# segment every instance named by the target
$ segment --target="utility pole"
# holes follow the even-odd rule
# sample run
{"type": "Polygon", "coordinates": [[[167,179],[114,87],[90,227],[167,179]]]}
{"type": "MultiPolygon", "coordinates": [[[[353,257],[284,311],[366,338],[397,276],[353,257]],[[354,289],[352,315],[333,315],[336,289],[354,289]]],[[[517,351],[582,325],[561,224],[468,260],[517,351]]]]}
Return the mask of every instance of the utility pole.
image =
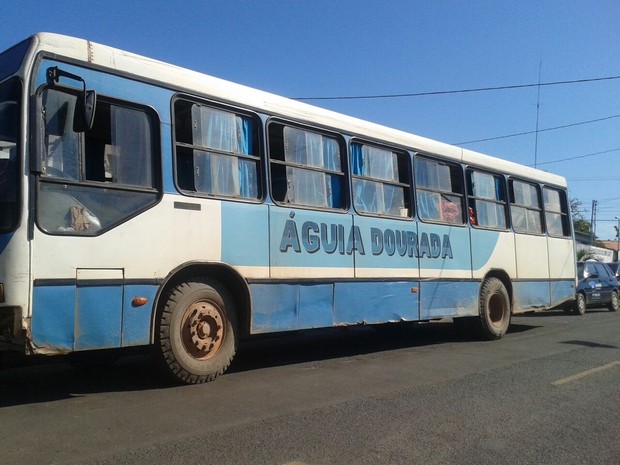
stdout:
{"type": "Polygon", "coordinates": [[[593,199],[592,204],[592,211],[590,229],[591,229],[591,233],[590,242],[592,246],[594,243],[595,231],[596,217],[596,213],[597,201],[593,199]]]}

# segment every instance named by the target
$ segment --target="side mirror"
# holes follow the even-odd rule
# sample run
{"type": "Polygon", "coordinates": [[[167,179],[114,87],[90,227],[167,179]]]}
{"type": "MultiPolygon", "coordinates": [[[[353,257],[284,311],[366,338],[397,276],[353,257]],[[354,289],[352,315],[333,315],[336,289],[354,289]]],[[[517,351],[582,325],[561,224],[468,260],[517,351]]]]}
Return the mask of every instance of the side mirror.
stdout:
{"type": "Polygon", "coordinates": [[[46,74],[49,85],[56,85],[62,77],[81,82],[83,86],[83,92],[77,98],[73,124],[73,128],[74,132],[84,132],[90,130],[93,126],[96,107],[96,93],[92,90],[86,90],[86,83],[84,79],[79,76],[60,69],[56,67],[47,68],[46,74]]]}
{"type": "Polygon", "coordinates": [[[92,90],[86,90],[78,96],[75,109],[73,127],[74,132],[85,132],[91,129],[93,125],[96,107],[96,92],[92,90]]]}

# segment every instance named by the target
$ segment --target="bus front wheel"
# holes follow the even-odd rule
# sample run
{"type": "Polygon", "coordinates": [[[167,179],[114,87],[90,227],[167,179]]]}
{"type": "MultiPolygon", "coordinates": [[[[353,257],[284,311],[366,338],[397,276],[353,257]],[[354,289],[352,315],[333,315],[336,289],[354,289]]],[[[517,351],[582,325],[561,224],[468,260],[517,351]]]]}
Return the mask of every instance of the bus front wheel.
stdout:
{"type": "Polygon", "coordinates": [[[232,299],[226,289],[218,283],[206,278],[197,278],[177,285],[169,293],[157,320],[157,338],[156,342],[157,352],[166,370],[175,380],[188,384],[196,384],[211,381],[227,369],[235,355],[237,344],[236,318],[232,299]]]}
{"type": "Polygon", "coordinates": [[[479,311],[481,327],[483,337],[491,340],[501,338],[506,332],[510,324],[511,314],[510,297],[502,281],[496,278],[489,278],[484,281],[480,292],[479,307],[479,311]]]}

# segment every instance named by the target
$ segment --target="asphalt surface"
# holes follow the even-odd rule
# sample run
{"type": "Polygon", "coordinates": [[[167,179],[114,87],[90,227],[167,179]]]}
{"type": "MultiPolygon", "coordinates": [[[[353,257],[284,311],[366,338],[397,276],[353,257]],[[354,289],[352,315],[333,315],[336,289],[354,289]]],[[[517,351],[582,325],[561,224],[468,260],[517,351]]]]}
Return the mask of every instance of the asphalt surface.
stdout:
{"type": "Polygon", "coordinates": [[[620,464],[620,314],[596,309],[583,316],[565,315],[562,311],[514,317],[508,335],[496,342],[476,341],[458,334],[449,320],[415,325],[330,329],[260,337],[242,345],[229,372],[212,383],[196,386],[171,386],[156,370],[147,354],[131,352],[110,367],[79,370],[60,359],[36,361],[25,366],[9,365],[0,370],[0,464],[9,464],[243,464],[304,465],[346,464],[620,464]]]}

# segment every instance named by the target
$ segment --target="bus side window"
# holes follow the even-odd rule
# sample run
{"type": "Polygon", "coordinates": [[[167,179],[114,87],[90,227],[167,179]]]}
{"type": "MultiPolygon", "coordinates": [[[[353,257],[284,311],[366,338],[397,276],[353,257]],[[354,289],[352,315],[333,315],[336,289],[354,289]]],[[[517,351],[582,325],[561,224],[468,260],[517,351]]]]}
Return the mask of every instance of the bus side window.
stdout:
{"type": "Polygon", "coordinates": [[[542,234],[541,207],[539,189],[535,184],[517,180],[510,180],[509,184],[510,188],[510,199],[511,205],[510,209],[511,213],[512,225],[515,232],[529,234],[542,234]]]}
{"type": "Polygon", "coordinates": [[[409,217],[411,211],[410,204],[410,188],[411,182],[409,174],[408,154],[397,152],[360,143],[352,143],[351,148],[351,163],[353,198],[353,202],[357,212],[398,217],[409,217]]]}
{"type": "Polygon", "coordinates": [[[470,169],[467,172],[468,199],[470,207],[470,221],[472,225],[492,229],[507,229],[506,205],[505,182],[502,176],[491,174],[476,170],[470,169]]]}
{"type": "Polygon", "coordinates": [[[271,122],[269,129],[271,191],[274,201],[278,203],[330,209],[346,209],[344,167],[341,157],[342,145],[339,139],[334,136],[271,122]]]}
{"type": "Polygon", "coordinates": [[[72,123],[77,97],[72,94],[51,89],[47,89],[42,95],[45,120],[45,175],[68,179],[79,180],[79,134],[72,131],[72,123]]]}
{"type": "Polygon", "coordinates": [[[414,160],[414,171],[416,183],[416,193],[418,216],[423,220],[459,225],[464,223],[464,193],[461,170],[458,165],[451,164],[418,156],[414,160]]]}
{"type": "Polygon", "coordinates": [[[261,198],[260,180],[258,126],[257,120],[251,116],[183,100],[176,100],[175,106],[176,180],[180,190],[188,194],[252,200],[257,200],[261,198]]]}
{"type": "Polygon", "coordinates": [[[37,197],[37,224],[43,230],[52,234],[69,234],[94,235],[123,221],[157,202],[158,196],[154,161],[157,154],[157,127],[154,116],[149,110],[99,97],[92,128],[85,132],[74,132],[72,122],[77,98],[70,92],[49,88],[43,90],[41,95],[45,118],[45,134],[43,152],[46,156],[45,169],[39,178],[37,197]]]}
{"type": "Polygon", "coordinates": [[[565,192],[547,187],[543,187],[543,192],[545,212],[545,221],[547,232],[550,236],[557,237],[566,237],[570,236],[570,231],[568,209],[565,192]]]}

